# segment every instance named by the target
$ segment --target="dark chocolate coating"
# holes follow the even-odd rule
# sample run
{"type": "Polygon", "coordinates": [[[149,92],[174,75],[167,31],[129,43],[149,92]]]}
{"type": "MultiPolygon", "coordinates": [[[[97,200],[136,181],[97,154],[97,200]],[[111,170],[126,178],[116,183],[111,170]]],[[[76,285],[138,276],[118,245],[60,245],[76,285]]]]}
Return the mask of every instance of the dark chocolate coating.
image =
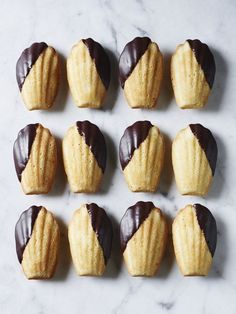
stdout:
{"type": "Polygon", "coordinates": [[[15,229],[15,236],[16,250],[19,262],[21,263],[23,258],[23,254],[29,240],[30,240],[33,230],[35,222],[42,207],[32,206],[31,207],[22,213],[19,219],[16,224],[15,229]]]}
{"type": "Polygon", "coordinates": [[[142,142],[147,138],[149,131],[153,126],[150,121],[137,121],[126,129],[120,141],[119,149],[119,153],[120,163],[123,171],[129,162],[131,160],[135,150],[139,147],[142,142]]]}
{"type": "Polygon", "coordinates": [[[28,125],[19,132],[16,140],[13,147],[13,154],[16,172],[18,178],[20,182],[21,180],[21,176],[26,166],[30,156],[31,150],[34,140],[36,136],[36,132],[38,125],[38,123],[34,124],[30,124],[28,125]]]}
{"type": "Polygon", "coordinates": [[[210,88],[212,88],[214,81],[214,80],[216,69],[214,57],[208,46],[197,39],[193,40],[187,39],[189,40],[187,40],[192,50],[193,51],[197,61],[204,73],[205,78],[210,88]]]}
{"type": "Polygon", "coordinates": [[[17,81],[20,91],[21,91],[25,80],[31,69],[37,60],[40,55],[48,46],[46,43],[42,42],[38,43],[33,44],[28,48],[23,51],[20,57],[17,62],[16,67],[16,77],[17,81]]]}
{"type": "Polygon", "coordinates": [[[119,63],[119,71],[120,81],[122,88],[124,88],[125,82],[131,74],[137,64],[141,58],[148,48],[148,47],[151,42],[150,38],[146,37],[137,37],[128,43],[127,43],[123,51],[120,56],[119,63]]]}
{"type": "Polygon", "coordinates": [[[128,242],[136,232],[149,215],[152,209],[155,208],[154,204],[151,202],[147,202],[139,201],[134,205],[128,208],[126,212],[122,218],[120,224],[120,240],[121,248],[122,252],[124,252],[126,248],[128,242]]]}
{"type": "Polygon", "coordinates": [[[190,124],[189,126],[192,132],[197,139],[201,147],[205,153],[207,159],[209,163],[210,167],[212,171],[212,175],[214,175],[216,166],[218,150],[217,148],[217,144],[210,130],[204,127],[200,124],[190,124]]]}
{"type": "Polygon", "coordinates": [[[102,46],[97,42],[90,38],[86,39],[82,39],[83,42],[87,47],[89,51],[91,58],[94,60],[97,71],[106,89],[108,89],[110,82],[111,71],[109,58],[106,52],[102,46]]]}
{"type": "Polygon", "coordinates": [[[89,215],[90,215],[92,227],[97,236],[98,240],[103,252],[105,263],[106,264],[110,256],[111,252],[113,233],[112,224],[104,209],[99,207],[96,203],[86,204],[89,215]]]}
{"type": "Polygon", "coordinates": [[[88,145],[92,152],[99,166],[102,170],[103,174],[104,173],[106,165],[106,153],[107,155],[106,149],[106,145],[104,137],[102,133],[98,127],[90,122],[86,120],[87,121],[77,121],[76,123],[77,129],[80,135],[84,137],[85,139],[86,144],[88,145]]]}
{"type": "Polygon", "coordinates": [[[213,257],[215,252],[217,241],[217,227],[215,219],[211,212],[205,207],[199,204],[195,204],[193,205],[195,209],[198,222],[200,228],[203,232],[207,245],[212,256],[213,257]]]}

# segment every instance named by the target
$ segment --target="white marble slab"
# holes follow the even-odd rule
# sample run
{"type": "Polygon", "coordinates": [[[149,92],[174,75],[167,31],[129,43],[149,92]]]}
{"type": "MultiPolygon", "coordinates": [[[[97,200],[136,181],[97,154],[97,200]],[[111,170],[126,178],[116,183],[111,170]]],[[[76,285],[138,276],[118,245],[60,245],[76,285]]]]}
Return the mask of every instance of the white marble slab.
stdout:
{"type": "Polygon", "coordinates": [[[235,295],[236,291],[236,189],[236,144],[235,140],[236,124],[236,107],[235,100],[236,78],[236,43],[235,39],[236,15],[236,2],[228,0],[168,1],[89,1],[68,1],[58,0],[38,1],[0,0],[0,79],[1,101],[0,144],[1,151],[0,188],[1,205],[0,214],[0,314],[17,313],[27,314],[42,313],[85,313],[170,313],[185,314],[236,313],[235,295]],[[163,210],[170,217],[174,217],[177,210],[188,203],[200,202],[211,209],[217,220],[219,234],[213,269],[208,278],[183,278],[178,271],[169,242],[167,255],[163,262],[159,275],[153,279],[131,278],[121,264],[116,239],[112,258],[108,266],[107,272],[103,278],[77,278],[70,260],[66,235],[66,226],[73,212],[81,203],[94,201],[105,208],[113,218],[116,227],[125,210],[139,200],[151,200],[163,210]],[[214,183],[209,195],[203,199],[195,197],[182,197],[178,193],[168,165],[166,166],[159,191],[154,194],[136,194],[129,192],[124,182],[117,158],[117,147],[125,127],[139,119],[148,119],[159,126],[171,141],[178,130],[193,122],[199,122],[211,129],[216,136],[219,149],[219,158],[214,183]],[[58,173],[54,190],[47,196],[24,196],[16,178],[12,157],[12,146],[18,131],[28,123],[40,122],[51,129],[60,142],[67,128],[77,120],[88,119],[97,124],[107,135],[109,150],[109,163],[104,184],[101,193],[94,195],[76,195],[70,194],[61,165],[58,173]],[[152,111],[131,110],[127,105],[115,77],[112,85],[106,107],[102,110],[77,109],[74,105],[65,82],[65,59],[72,45],[82,38],[92,37],[109,49],[115,74],[115,67],[118,56],[126,42],[138,35],[147,35],[157,42],[165,57],[165,77],[158,108],[152,111]],[[63,233],[61,258],[55,278],[50,281],[28,281],[24,278],[16,257],[14,238],[14,227],[20,213],[33,204],[41,204],[52,210],[61,221],[63,233]],[[210,45],[214,52],[217,68],[217,74],[212,95],[206,109],[199,111],[182,111],[176,106],[170,86],[168,60],[176,45],[188,38],[198,38],[210,45]],[[61,54],[63,65],[63,81],[59,96],[53,109],[47,112],[27,112],[21,101],[15,78],[15,63],[21,51],[35,41],[45,41],[55,47],[61,54]]]}

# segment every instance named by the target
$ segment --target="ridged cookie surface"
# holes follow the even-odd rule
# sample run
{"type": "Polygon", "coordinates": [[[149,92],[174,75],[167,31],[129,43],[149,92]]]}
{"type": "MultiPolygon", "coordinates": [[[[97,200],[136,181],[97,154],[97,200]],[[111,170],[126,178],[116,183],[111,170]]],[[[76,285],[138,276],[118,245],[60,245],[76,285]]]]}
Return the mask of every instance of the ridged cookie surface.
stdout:
{"type": "Polygon", "coordinates": [[[127,210],[122,219],[120,225],[120,237],[121,247],[126,266],[129,272],[132,276],[153,276],[158,270],[165,250],[167,237],[167,226],[166,221],[160,209],[156,208],[152,202],[142,202],[138,202],[127,210]]]}
{"type": "Polygon", "coordinates": [[[164,156],[164,139],[158,128],[154,126],[148,121],[137,121],[126,129],[120,141],[119,152],[120,161],[125,179],[131,191],[138,192],[142,191],[145,192],[155,192],[158,185],[163,164],[164,156]]]}
{"type": "Polygon", "coordinates": [[[209,272],[216,247],[217,239],[217,228],[215,219],[209,210],[205,207],[199,204],[188,205],[183,209],[179,211],[173,223],[172,229],[174,249],[178,265],[181,272],[184,276],[206,276],[209,272]]]}
{"type": "Polygon", "coordinates": [[[202,108],[207,101],[213,85],[216,70],[214,57],[208,46],[199,40],[195,39],[196,40],[188,40],[183,44],[179,45],[172,57],[171,62],[171,77],[176,101],[180,108],[185,109],[195,109],[202,108]]]}
{"type": "Polygon", "coordinates": [[[16,76],[18,85],[24,102],[28,110],[45,109],[49,109],[53,104],[56,97],[59,84],[59,58],[57,53],[54,48],[50,47],[46,43],[42,42],[40,43],[34,43],[28,48],[23,51],[20,57],[17,62],[16,69],[16,76]]]}
{"type": "Polygon", "coordinates": [[[80,40],[79,43],[74,46],[71,51],[67,61],[67,75],[71,93],[75,103],[79,107],[99,108],[102,106],[110,81],[110,63],[109,58],[103,47],[97,42],[90,38],[80,40]]]}
{"type": "Polygon", "coordinates": [[[97,126],[88,121],[77,121],[75,125],[68,130],[63,140],[63,155],[64,165],[71,191],[76,193],[81,192],[94,193],[99,189],[100,185],[106,165],[106,143],[103,134],[97,126]]]}
{"type": "Polygon", "coordinates": [[[104,210],[93,203],[82,205],[79,209],[74,212],[73,217],[69,225],[68,233],[71,253],[74,266],[78,275],[100,276],[104,273],[106,265],[111,253],[112,240],[113,234],[111,221],[104,210]]]}
{"type": "Polygon", "coordinates": [[[18,178],[21,183],[22,188],[25,194],[45,194],[49,192],[53,183],[55,175],[57,163],[57,151],[55,139],[47,128],[44,128],[40,123],[28,125],[20,131],[14,144],[13,151],[15,167],[18,178]]]}
{"type": "Polygon", "coordinates": [[[203,196],[208,193],[215,171],[217,158],[217,144],[210,130],[204,127],[200,124],[190,124],[189,126],[178,133],[172,145],[172,160],[175,178],[179,192],[184,195],[198,195],[203,196]]]}
{"type": "Polygon", "coordinates": [[[44,207],[31,206],[30,208],[22,213],[15,227],[15,236],[16,248],[18,259],[22,266],[25,276],[29,279],[47,279],[52,277],[55,271],[57,262],[60,238],[60,233],[58,224],[51,212],[47,211],[44,207]]]}
{"type": "Polygon", "coordinates": [[[156,104],[157,99],[159,95],[161,83],[163,75],[163,58],[161,53],[157,44],[153,42],[147,37],[137,37],[127,44],[120,56],[119,63],[119,70],[121,86],[124,90],[125,96],[130,107],[133,108],[153,108],[156,104]]]}

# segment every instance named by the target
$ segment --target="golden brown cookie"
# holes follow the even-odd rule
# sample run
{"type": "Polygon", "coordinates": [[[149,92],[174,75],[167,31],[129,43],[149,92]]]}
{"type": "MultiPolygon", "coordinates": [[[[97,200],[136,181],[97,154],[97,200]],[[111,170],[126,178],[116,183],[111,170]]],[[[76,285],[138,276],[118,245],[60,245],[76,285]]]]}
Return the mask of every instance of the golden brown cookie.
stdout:
{"type": "Polygon", "coordinates": [[[43,127],[41,124],[37,123],[28,125],[20,131],[14,144],[13,151],[15,167],[18,178],[21,183],[22,188],[25,194],[45,194],[49,192],[53,183],[55,175],[57,163],[57,154],[56,141],[48,129],[43,127]]]}
{"type": "Polygon", "coordinates": [[[40,43],[34,43],[28,48],[23,51],[20,57],[17,62],[16,69],[16,76],[21,95],[26,106],[28,110],[45,109],[49,109],[53,104],[55,100],[57,94],[59,83],[59,57],[55,49],[49,46],[46,43],[42,42],[40,43]]]}
{"type": "Polygon", "coordinates": [[[178,265],[181,272],[184,276],[206,276],[211,268],[213,256],[216,248],[217,238],[217,228],[215,219],[209,209],[199,204],[189,205],[179,211],[173,223],[172,229],[174,249],[178,265]]]}
{"type": "Polygon", "coordinates": [[[158,186],[164,158],[164,139],[159,129],[148,121],[137,121],[126,129],[120,141],[119,152],[120,161],[125,179],[131,191],[136,192],[155,192],[158,186]]]}
{"type": "Polygon", "coordinates": [[[94,193],[99,189],[100,185],[106,165],[106,143],[103,134],[97,126],[88,121],[77,121],[67,132],[63,140],[63,155],[64,165],[71,191],[77,193],[79,192],[94,193]]]}
{"type": "Polygon", "coordinates": [[[172,160],[176,183],[180,193],[184,195],[198,195],[203,196],[208,193],[215,171],[217,158],[217,144],[210,130],[204,127],[200,124],[191,124],[186,128],[181,130],[177,135],[172,146],[172,160]]]}
{"type": "Polygon", "coordinates": [[[74,212],[73,217],[69,225],[68,233],[71,253],[74,266],[78,275],[83,276],[89,275],[92,276],[100,276],[104,273],[106,265],[111,253],[112,240],[113,234],[111,222],[104,209],[100,208],[95,203],[81,205],[79,209],[74,212]]]}
{"type": "Polygon", "coordinates": [[[163,74],[163,58],[158,46],[155,42],[153,42],[147,37],[137,37],[127,44],[120,56],[119,63],[119,72],[121,85],[124,90],[125,96],[130,107],[133,108],[153,108],[156,104],[157,99],[159,95],[163,74]]]}
{"type": "Polygon", "coordinates": [[[167,224],[164,216],[159,208],[156,208],[152,202],[142,202],[138,202],[127,210],[122,219],[120,225],[120,237],[121,247],[126,266],[129,272],[132,276],[154,276],[159,268],[166,246],[167,234],[167,224]]]}
{"type": "Polygon", "coordinates": [[[79,43],[73,46],[67,61],[67,76],[72,96],[76,105],[82,108],[88,107],[89,108],[100,108],[102,105],[110,83],[110,63],[109,58],[103,47],[97,42],[90,38],[80,40],[79,43]]]}
{"type": "Polygon", "coordinates": [[[28,279],[50,279],[54,274],[56,267],[58,256],[60,237],[60,233],[58,224],[51,212],[46,210],[44,207],[31,206],[30,208],[22,213],[15,227],[15,236],[16,248],[18,259],[22,266],[23,272],[28,279]]]}
{"type": "Polygon", "coordinates": [[[214,57],[208,46],[199,40],[195,39],[196,40],[188,40],[183,44],[179,45],[172,57],[171,62],[171,78],[176,101],[180,108],[185,109],[195,109],[202,108],[206,104],[213,85],[216,70],[214,57]]]}

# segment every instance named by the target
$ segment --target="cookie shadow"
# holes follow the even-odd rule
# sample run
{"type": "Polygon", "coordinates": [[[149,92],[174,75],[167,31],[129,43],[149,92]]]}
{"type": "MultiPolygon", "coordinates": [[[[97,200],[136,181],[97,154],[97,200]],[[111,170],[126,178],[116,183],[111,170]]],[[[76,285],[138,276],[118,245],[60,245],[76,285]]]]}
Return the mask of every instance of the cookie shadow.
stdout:
{"type": "Polygon", "coordinates": [[[221,104],[223,103],[224,95],[226,91],[227,82],[228,78],[228,66],[225,58],[221,52],[215,49],[211,49],[215,59],[216,68],[216,72],[215,79],[211,94],[209,98],[208,102],[204,108],[204,111],[208,112],[212,112],[219,111],[220,109],[221,104]]]}
{"type": "Polygon", "coordinates": [[[120,248],[119,229],[119,224],[116,219],[113,215],[109,214],[109,217],[111,220],[113,228],[113,238],[111,256],[108,262],[103,278],[108,279],[117,278],[121,270],[122,260],[122,253],[120,248]]]}
{"type": "Polygon", "coordinates": [[[171,52],[167,51],[166,50],[163,54],[164,65],[163,74],[163,78],[160,90],[160,94],[158,99],[157,102],[157,106],[154,108],[158,111],[166,111],[170,105],[173,98],[173,91],[171,81],[170,72],[170,68],[171,56],[172,56],[171,52]]]}
{"type": "Polygon", "coordinates": [[[105,172],[104,174],[101,188],[98,194],[107,194],[110,188],[113,184],[112,180],[116,168],[117,158],[116,150],[116,146],[112,139],[111,138],[107,133],[103,131],[103,134],[105,138],[107,149],[107,162],[105,172]]]}
{"type": "Polygon", "coordinates": [[[60,239],[60,245],[59,249],[58,262],[55,274],[53,278],[52,277],[52,281],[64,281],[67,277],[70,269],[71,261],[71,256],[69,246],[69,242],[67,234],[68,234],[67,229],[68,231],[67,226],[63,221],[63,220],[57,217],[57,221],[59,225],[61,238],[60,239]]]}
{"type": "Polygon", "coordinates": [[[117,100],[119,88],[118,71],[118,64],[116,55],[111,50],[107,49],[106,50],[110,61],[111,69],[111,77],[109,86],[102,110],[105,111],[112,110],[117,100]]]}
{"type": "Polygon", "coordinates": [[[159,187],[158,189],[161,195],[162,195],[165,197],[167,197],[172,183],[173,177],[172,159],[171,154],[172,146],[172,142],[168,135],[162,132],[163,136],[164,136],[165,146],[165,152],[164,159],[163,168],[160,181],[159,187]]]}
{"type": "Polygon", "coordinates": [[[228,244],[227,233],[227,228],[224,222],[214,213],[217,225],[217,244],[215,253],[213,259],[213,263],[212,268],[207,278],[212,279],[219,279],[223,277],[224,275],[224,270],[227,259],[228,253],[227,246],[228,248],[227,242],[228,244]]]}
{"type": "Polygon", "coordinates": [[[226,180],[224,176],[224,165],[227,161],[227,155],[226,148],[223,142],[219,136],[215,134],[214,135],[215,139],[216,139],[218,150],[218,156],[217,161],[215,174],[213,178],[212,185],[209,192],[207,196],[207,199],[213,199],[218,200],[223,191],[224,185],[224,183],[226,180]]]}
{"type": "Polygon", "coordinates": [[[56,136],[54,136],[56,140],[57,148],[57,159],[58,157],[57,164],[56,174],[55,177],[54,184],[51,191],[47,196],[58,196],[63,194],[66,188],[66,175],[64,170],[62,154],[62,144],[61,139],[56,136]]]}
{"type": "MultiPolygon", "coordinates": [[[[48,110],[49,113],[54,112],[60,112],[64,111],[69,93],[69,88],[67,80],[66,60],[66,59],[62,54],[58,52],[58,53],[60,60],[60,79],[57,96],[56,97],[54,105],[48,110]]],[[[47,112],[48,111],[44,112],[47,113],[47,112]]]]}

